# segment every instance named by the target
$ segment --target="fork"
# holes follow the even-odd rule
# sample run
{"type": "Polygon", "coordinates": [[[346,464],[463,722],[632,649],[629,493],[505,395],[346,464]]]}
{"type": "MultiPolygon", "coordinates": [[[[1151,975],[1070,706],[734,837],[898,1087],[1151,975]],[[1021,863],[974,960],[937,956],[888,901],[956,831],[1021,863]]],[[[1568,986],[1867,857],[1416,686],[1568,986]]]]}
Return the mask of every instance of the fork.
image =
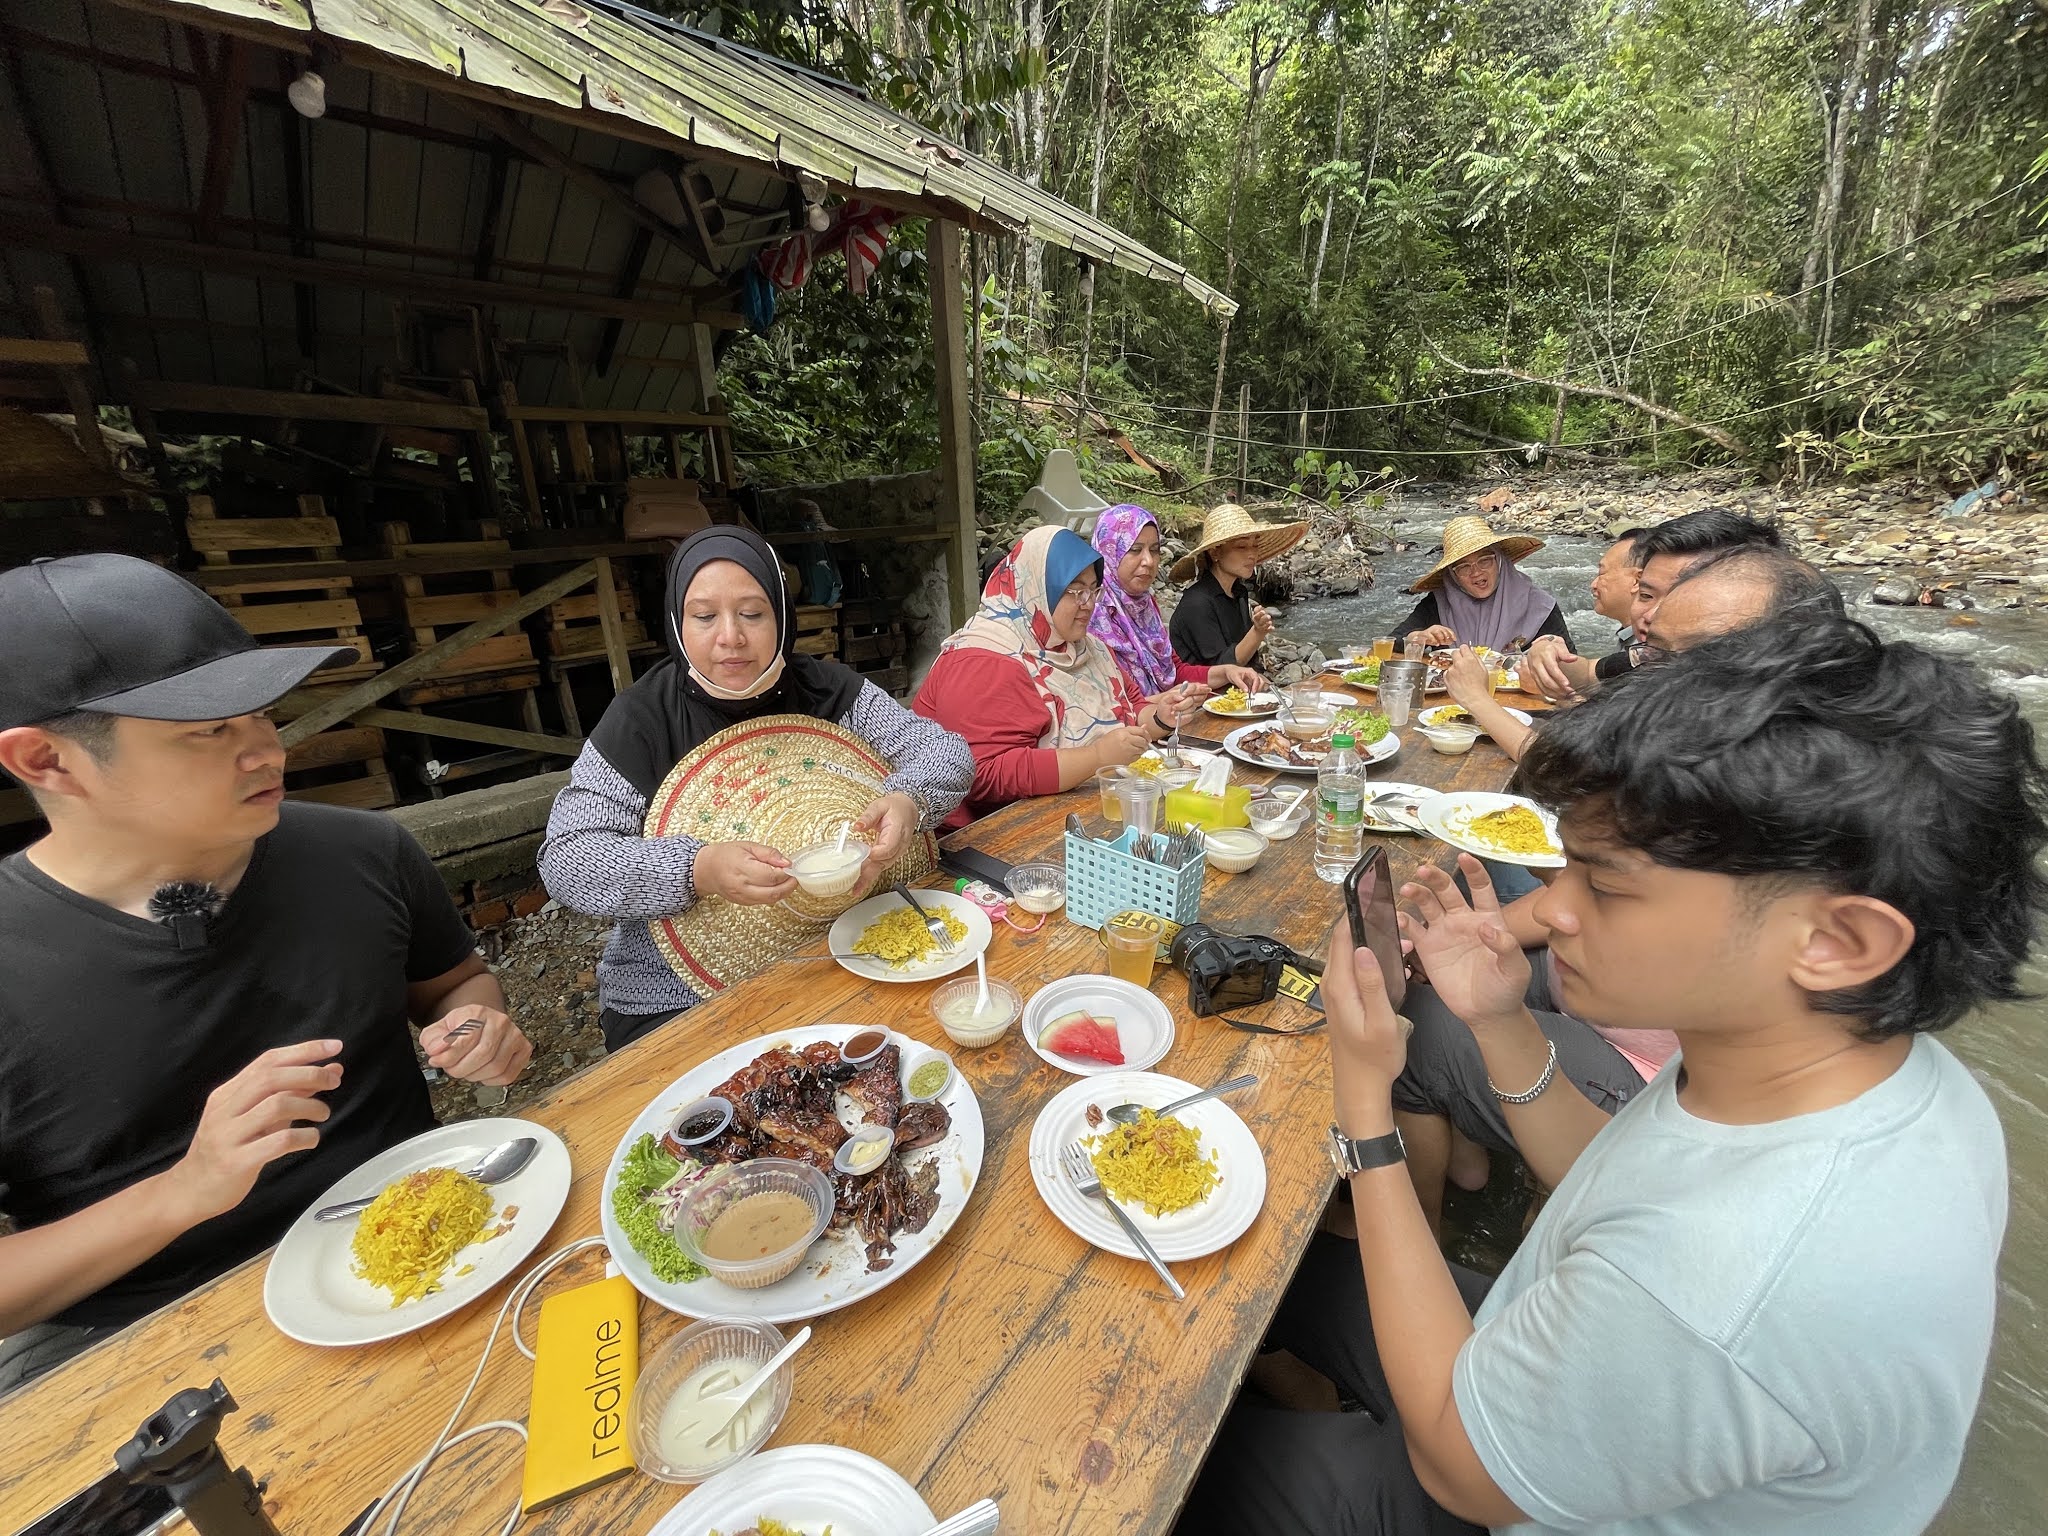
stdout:
{"type": "Polygon", "coordinates": [[[951,955],[955,950],[955,945],[945,923],[922,907],[904,884],[899,883],[893,887],[895,893],[902,897],[924,922],[926,927],[942,953],[951,955]]]}
{"type": "Polygon", "coordinates": [[[1084,1198],[1101,1200],[1156,1273],[1168,1287],[1176,1299],[1185,1300],[1185,1292],[1156,1251],[1128,1215],[1104,1189],[1095,1174],[1085,1149],[1077,1142],[1064,1148],[1061,1154],[1062,1167],[1069,1180],[1084,1198]]]}
{"type": "Polygon", "coordinates": [[[922,1536],[991,1536],[999,1527],[1000,1513],[995,1500],[985,1498],[925,1531],[922,1536]]]}

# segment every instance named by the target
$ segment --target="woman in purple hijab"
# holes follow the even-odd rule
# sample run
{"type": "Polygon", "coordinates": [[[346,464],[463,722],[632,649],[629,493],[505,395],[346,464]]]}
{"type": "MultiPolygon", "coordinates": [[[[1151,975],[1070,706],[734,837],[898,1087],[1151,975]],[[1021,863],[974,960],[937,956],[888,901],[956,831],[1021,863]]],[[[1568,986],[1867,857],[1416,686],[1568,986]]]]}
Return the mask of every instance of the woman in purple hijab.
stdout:
{"type": "Polygon", "coordinates": [[[1103,559],[1103,581],[1089,631],[1108,647],[1136,692],[1152,699],[1178,683],[1206,684],[1216,690],[1234,686],[1252,694],[1265,688],[1264,679],[1252,668],[1234,665],[1203,666],[1182,662],[1174,654],[1153,589],[1160,572],[1160,534],[1155,515],[1140,505],[1119,503],[1099,516],[1091,542],[1103,559]]]}
{"type": "Polygon", "coordinates": [[[1396,637],[1415,636],[1428,646],[1485,646],[1497,651],[1526,646],[1540,634],[1554,634],[1570,642],[1570,634],[1556,599],[1519,570],[1516,563],[1543,546],[1539,538],[1495,534],[1480,516],[1453,518],[1444,528],[1442,554],[1436,565],[1408,589],[1425,595],[1410,614],[1395,630],[1396,637]]]}

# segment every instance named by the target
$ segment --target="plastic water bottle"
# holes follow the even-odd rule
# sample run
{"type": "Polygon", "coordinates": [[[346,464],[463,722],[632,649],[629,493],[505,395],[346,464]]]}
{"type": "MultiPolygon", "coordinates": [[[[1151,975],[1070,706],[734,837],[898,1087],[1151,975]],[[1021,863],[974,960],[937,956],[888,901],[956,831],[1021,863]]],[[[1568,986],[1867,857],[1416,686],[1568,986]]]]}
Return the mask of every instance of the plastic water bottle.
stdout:
{"type": "Polygon", "coordinates": [[[1341,732],[1333,737],[1331,749],[1318,771],[1316,831],[1314,867],[1317,877],[1336,884],[1344,879],[1362,851],[1366,781],[1365,765],[1356,751],[1352,735],[1341,732]]]}

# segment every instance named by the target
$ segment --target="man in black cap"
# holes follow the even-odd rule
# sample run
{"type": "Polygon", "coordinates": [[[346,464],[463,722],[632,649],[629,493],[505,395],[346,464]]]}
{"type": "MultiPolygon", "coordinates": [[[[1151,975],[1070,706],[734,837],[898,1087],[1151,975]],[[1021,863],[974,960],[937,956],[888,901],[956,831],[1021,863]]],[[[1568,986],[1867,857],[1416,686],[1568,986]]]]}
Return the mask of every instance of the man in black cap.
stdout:
{"type": "Polygon", "coordinates": [[[509,1084],[525,1066],[532,1048],[505,1012],[505,999],[423,850],[388,816],[283,799],[284,751],[265,710],[316,670],[353,650],[260,648],[225,610],[176,574],[122,555],[47,560],[0,574],[0,768],[25,785],[49,821],[49,834],[0,866],[0,1203],[20,1229],[0,1239],[0,1390],[19,1383],[262,1250],[340,1175],[434,1124],[408,1021],[433,1066],[478,1084],[509,1084]]]}

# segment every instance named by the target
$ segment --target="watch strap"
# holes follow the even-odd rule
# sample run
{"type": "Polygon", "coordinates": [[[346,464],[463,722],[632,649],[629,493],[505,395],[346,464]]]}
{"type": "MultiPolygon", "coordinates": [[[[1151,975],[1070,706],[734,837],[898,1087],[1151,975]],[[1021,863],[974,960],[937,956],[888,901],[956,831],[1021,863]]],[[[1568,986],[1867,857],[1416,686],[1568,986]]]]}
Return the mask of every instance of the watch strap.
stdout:
{"type": "Polygon", "coordinates": [[[1333,1123],[1329,1129],[1329,1142],[1332,1159],[1341,1173],[1345,1176],[1405,1161],[1405,1147],[1397,1130],[1378,1137],[1359,1139],[1348,1137],[1333,1123]]]}

